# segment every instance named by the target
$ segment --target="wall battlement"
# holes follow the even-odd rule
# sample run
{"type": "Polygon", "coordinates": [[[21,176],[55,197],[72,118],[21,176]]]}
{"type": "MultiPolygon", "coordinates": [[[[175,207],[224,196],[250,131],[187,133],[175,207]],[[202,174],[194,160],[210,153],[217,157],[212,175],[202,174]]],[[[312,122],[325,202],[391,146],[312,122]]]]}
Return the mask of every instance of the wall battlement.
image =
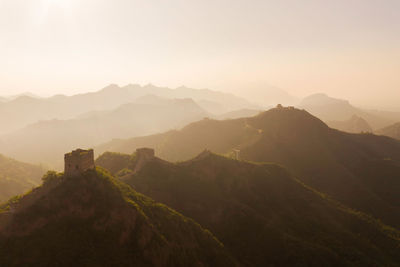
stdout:
{"type": "Polygon", "coordinates": [[[82,173],[87,170],[96,168],[95,167],[94,160],[94,153],[93,149],[86,150],[80,149],[78,149],[64,155],[64,159],[65,163],[64,173],[65,175],[70,176],[78,175],[82,173]]]}

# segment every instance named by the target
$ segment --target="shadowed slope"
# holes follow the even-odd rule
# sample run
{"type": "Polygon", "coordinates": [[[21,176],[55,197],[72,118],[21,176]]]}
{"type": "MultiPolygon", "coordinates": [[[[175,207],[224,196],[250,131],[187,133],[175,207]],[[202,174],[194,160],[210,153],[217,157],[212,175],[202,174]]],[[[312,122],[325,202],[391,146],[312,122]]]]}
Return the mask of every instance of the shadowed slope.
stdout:
{"type": "Polygon", "coordinates": [[[100,171],[89,171],[78,177],[65,177],[51,173],[46,176],[44,185],[36,189],[12,205],[11,210],[0,213],[0,265],[5,266],[169,266],[228,266],[235,265],[223,248],[222,244],[217,241],[210,232],[206,231],[193,221],[166,207],[134,191],[128,186],[118,182],[108,175],[100,171]]]}
{"type": "MultiPolygon", "coordinates": [[[[323,195],[305,186],[294,178],[283,168],[273,164],[254,164],[232,160],[205,151],[192,160],[176,164],[170,163],[156,158],[150,161],[137,172],[125,174],[120,178],[136,189],[194,219],[214,233],[243,265],[250,266],[371,266],[380,265],[395,266],[399,259],[399,241],[393,238],[399,237],[399,232],[382,225],[365,215],[353,211],[327,198],[323,195]]],[[[124,165],[122,155],[108,153],[97,160],[97,164],[108,162],[108,167],[135,168],[135,156],[124,165]]],[[[118,168],[114,168],[114,172],[119,172],[118,168]]]]}
{"type": "Polygon", "coordinates": [[[400,170],[397,166],[400,162],[400,142],[390,138],[368,134],[348,134],[329,128],[320,120],[305,111],[291,108],[275,108],[253,117],[222,121],[212,120],[203,120],[189,125],[181,130],[159,135],[127,140],[120,140],[103,145],[100,149],[105,150],[129,153],[138,147],[143,145],[150,146],[156,149],[156,154],[161,158],[172,161],[189,159],[207,148],[218,153],[231,154],[234,149],[240,149],[240,158],[259,162],[275,162],[283,165],[298,176],[302,181],[320,191],[328,194],[349,206],[373,215],[396,227],[400,227],[400,208],[398,204],[400,200],[400,170]],[[381,175],[384,173],[364,171],[372,164],[382,171],[388,163],[393,167],[391,176],[381,175]],[[383,185],[378,191],[373,185],[379,183],[383,185]],[[388,201],[387,194],[392,195],[395,200],[388,201]]]}

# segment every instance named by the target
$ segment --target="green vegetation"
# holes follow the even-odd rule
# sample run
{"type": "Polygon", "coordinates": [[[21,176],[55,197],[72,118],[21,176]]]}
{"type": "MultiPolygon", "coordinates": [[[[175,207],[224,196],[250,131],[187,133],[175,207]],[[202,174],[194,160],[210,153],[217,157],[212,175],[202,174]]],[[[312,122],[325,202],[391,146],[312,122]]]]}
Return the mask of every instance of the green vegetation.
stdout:
{"type": "Polygon", "coordinates": [[[63,176],[63,174],[62,173],[58,173],[55,171],[48,171],[42,178],[43,183],[44,185],[56,182],[62,178],[63,176]]]}
{"type": "MultiPolygon", "coordinates": [[[[204,152],[190,161],[174,164],[159,160],[150,161],[138,172],[129,176],[125,176],[123,180],[142,193],[175,209],[179,212],[195,220],[215,234],[239,261],[242,265],[249,266],[396,266],[400,260],[400,235],[398,230],[391,228],[363,213],[349,208],[295,179],[283,168],[274,164],[254,164],[230,159],[208,152],[204,152]]],[[[114,165],[126,168],[133,163],[126,164],[114,165]]]]}
{"type": "Polygon", "coordinates": [[[44,184],[21,198],[16,206],[16,211],[6,216],[12,216],[12,223],[2,225],[0,216],[0,266],[171,266],[189,266],[196,262],[199,266],[236,266],[235,262],[225,250],[221,243],[208,231],[203,229],[195,222],[141,194],[135,192],[127,185],[115,180],[108,172],[98,169],[76,177],[67,177],[49,172],[44,178],[44,184]]]}
{"type": "Polygon", "coordinates": [[[106,169],[114,175],[118,172],[121,172],[121,174],[125,171],[122,169],[126,168],[127,170],[129,169],[133,169],[133,166],[135,158],[135,154],[131,155],[122,154],[122,153],[107,152],[103,154],[97,159],[96,160],[95,164],[101,166],[106,169]]]}

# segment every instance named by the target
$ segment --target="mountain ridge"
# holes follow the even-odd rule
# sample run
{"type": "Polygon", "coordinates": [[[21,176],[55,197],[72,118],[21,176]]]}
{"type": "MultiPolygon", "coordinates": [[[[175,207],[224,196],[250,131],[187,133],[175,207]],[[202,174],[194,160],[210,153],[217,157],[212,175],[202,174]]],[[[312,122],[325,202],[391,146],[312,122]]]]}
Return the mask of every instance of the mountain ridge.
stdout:
{"type": "Polygon", "coordinates": [[[40,120],[63,119],[70,119],[85,113],[95,110],[106,110],[115,109],[124,104],[132,102],[137,98],[145,95],[152,94],[167,98],[191,98],[195,100],[207,100],[220,103],[223,107],[222,112],[226,112],[237,109],[244,108],[254,108],[254,105],[244,99],[231,94],[214,91],[207,89],[194,89],[183,87],[172,89],[165,87],[159,87],[152,85],[141,86],[135,84],[131,84],[121,87],[115,84],[113,84],[97,91],[69,96],[62,95],[58,95],[46,98],[35,98],[27,96],[23,96],[10,101],[0,103],[0,122],[3,126],[0,133],[8,133],[19,129],[29,124],[34,123],[40,120]]]}
{"type": "Polygon", "coordinates": [[[322,93],[318,93],[309,96],[303,99],[298,106],[299,108],[303,108],[326,122],[335,121],[343,121],[348,119],[355,115],[361,117],[368,122],[369,125],[375,130],[391,124],[400,119],[400,113],[370,110],[359,108],[352,105],[349,101],[342,99],[334,98],[322,93]]]}
{"type": "Polygon", "coordinates": [[[199,266],[210,265],[227,266],[236,265],[234,260],[225,251],[222,244],[209,232],[205,230],[192,220],[186,218],[169,208],[133,191],[130,187],[119,182],[100,169],[87,171],[78,176],[68,177],[54,173],[48,173],[44,178],[45,183],[41,186],[12,204],[13,210],[1,213],[3,224],[0,229],[0,263],[9,266],[56,266],[84,265],[89,266],[135,266],[186,266],[191,263],[199,266]]]}
{"type": "Polygon", "coordinates": [[[396,122],[398,123],[393,124],[381,129],[377,130],[376,133],[379,134],[386,136],[388,136],[395,139],[400,140],[400,122],[396,122]]]}
{"type": "Polygon", "coordinates": [[[125,104],[113,110],[107,111],[93,111],[75,119],[65,120],[53,120],[41,121],[26,127],[18,131],[0,137],[0,150],[9,155],[18,159],[34,163],[41,163],[45,162],[55,168],[60,169],[62,165],[61,159],[64,151],[69,151],[76,147],[91,147],[111,139],[150,134],[182,127],[188,123],[210,116],[210,115],[191,99],[171,99],[157,98],[157,100],[152,99],[152,102],[137,102],[125,104]]]}
{"type": "Polygon", "coordinates": [[[275,108],[253,117],[221,121],[208,119],[193,123],[178,131],[173,131],[162,134],[125,140],[115,140],[107,144],[97,147],[98,152],[109,151],[125,153],[130,153],[140,146],[148,146],[156,149],[156,154],[164,160],[173,161],[180,161],[192,158],[205,149],[209,149],[217,153],[234,156],[234,150],[240,150],[240,159],[258,162],[274,162],[285,166],[305,183],[322,192],[329,195],[350,207],[372,215],[395,227],[400,225],[400,213],[399,198],[396,194],[400,188],[400,181],[395,178],[400,176],[399,164],[400,160],[400,142],[387,137],[370,134],[349,134],[330,128],[319,119],[305,111],[292,108],[275,108]],[[390,166],[390,171],[387,176],[381,177],[378,172],[365,171],[372,164],[382,173],[386,167],[390,166]],[[375,185],[380,181],[386,187],[378,189],[375,185]],[[391,202],[385,198],[388,194],[394,197],[395,201],[391,202]]]}
{"type": "Polygon", "coordinates": [[[329,127],[337,129],[346,132],[353,133],[357,133],[368,132],[372,133],[373,131],[372,127],[368,124],[368,122],[361,117],[357,116],[358,115],[353,115],[350,119],[343,121],[329,121],[326,123],[330,126],[329,127]]]}
{"type": "Polygon", "coordinates": [[[153,198],[172,207],[187,216],[194,219],[212,231],[238,259],[245,266],[289,266],[298,265],[302,266],[369,265],[380,264],[373,261],[380,257],[374,249],[367,249],[369,241],[373,247],[387,247],[389,254],[395,253],[394,249],[399,242],[400,232],[385,226],[380,226],[379,222],[367,216],[349,209],[330,199],[326,196],[304,185],[296,179],[284,168],[275,164],[257,163],[258,164],[234,160],[215,154],[208,150],[187,161],[176,163],[167,162],[157,158],[150,159],[135,172],[127,172],[135,168],[136,155],[124,155],[107,153],[96,160],[96,164],[105,167],[110,167],[124,181],[140,192],[149,195],[153,198]],[[363,251],[368,251],[376,256],[365,255],[363,251]],[[295,253],[288,253],[293,247],[297,248],[295,253]],[[351,257],[345,253],[356,253],[351,257]],[[387,243],[377,244],[386,239],[387,243]],[[375,237],[388,234],[388,237],[375,237]]]}

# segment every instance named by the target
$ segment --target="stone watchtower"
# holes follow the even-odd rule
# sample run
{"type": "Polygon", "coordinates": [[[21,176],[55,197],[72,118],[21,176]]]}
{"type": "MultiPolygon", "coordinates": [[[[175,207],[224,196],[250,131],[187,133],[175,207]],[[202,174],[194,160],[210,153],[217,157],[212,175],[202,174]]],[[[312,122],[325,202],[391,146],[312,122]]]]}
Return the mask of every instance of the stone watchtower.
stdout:
{"type": "Polygon", "coordinates": [[[78,175],[82,173],[87,170],[96,168],[95,167],[94,160],[94,153],[93,149],[88,150],[78,149],[64,155],[65,164],[64,175],[71,176],[78,175]]]}
{"type": "Polygon", "coordinates": [[[147,160],[151,159],[155,157],[155,153],[154,149],[150,148],[138,148],[137,150],[136,148],[136,153],[139,158],[147,160]]]}

